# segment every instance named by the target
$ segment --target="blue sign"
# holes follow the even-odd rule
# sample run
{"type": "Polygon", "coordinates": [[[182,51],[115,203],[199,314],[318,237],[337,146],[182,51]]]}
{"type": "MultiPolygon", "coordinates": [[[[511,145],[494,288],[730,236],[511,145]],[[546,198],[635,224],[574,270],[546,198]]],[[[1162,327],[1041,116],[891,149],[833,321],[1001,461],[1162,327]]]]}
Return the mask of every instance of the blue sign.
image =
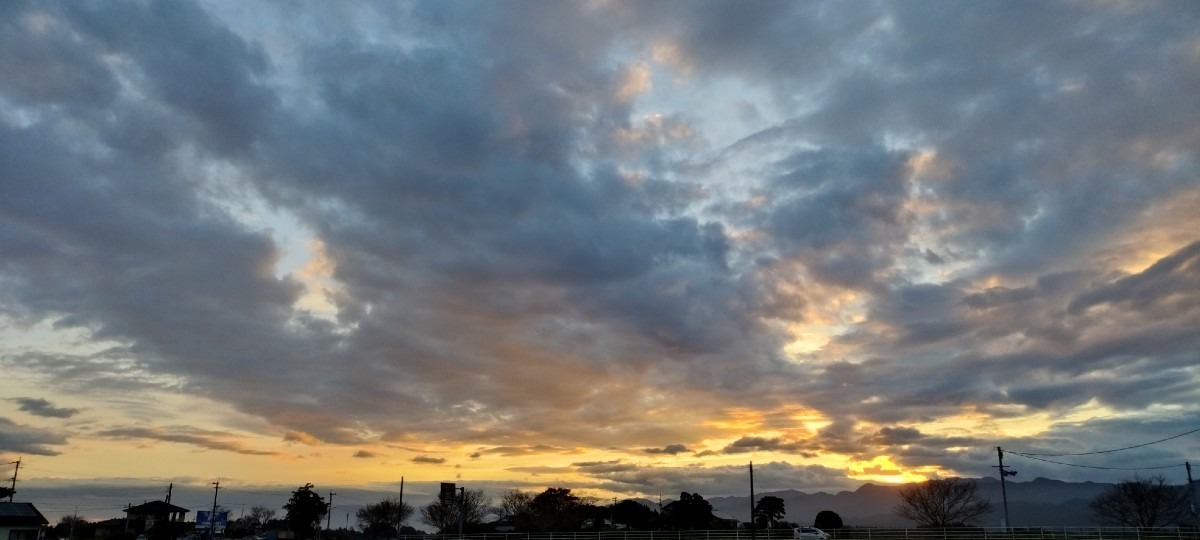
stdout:
{"type": "Polygon", "coordinates": [[[216,513],[215,525],[210,522],[212,512],[208,511],[197,511],[196,516],[196,528],[207,528],[211,526],[217,529],[224,529],[227,525],[229,511],[220,511],[216,513]]]}

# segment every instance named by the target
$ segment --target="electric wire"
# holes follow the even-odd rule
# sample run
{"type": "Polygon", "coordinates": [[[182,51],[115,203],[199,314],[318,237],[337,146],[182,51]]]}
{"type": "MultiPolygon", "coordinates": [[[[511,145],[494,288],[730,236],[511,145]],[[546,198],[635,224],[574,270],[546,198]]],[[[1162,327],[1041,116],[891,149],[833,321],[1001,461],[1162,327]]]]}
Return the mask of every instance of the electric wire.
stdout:
{"type": "Polygon", "coordinates": [[[1057,457],[1080,456],[1103,454],[1110,453],[1139,448],[1156,444],[1178,438],[1195,433],[1200,432],[1200,428],[1166,438],[1141,444],[1120,448],[1090,452],[1076,453],[1049,454],[1043,453],[1029,453],[1009,452],[1027,457],[1035,456],[1044,457],[1057,457]]]}
{"type": "Polygon", "coordinates": [[[1023,457],[1029,459],[1060,465],[1084,468],[1107,470],[1135,471],[1146,470],[1152,470],[1174,468],[1182,466],[1184,464],[1178,464],[1150,467],[1137,467],[1133,468],[1123,467],[1110,467],[1087,465],[1067,463],[1046,459],[1032,455],[1011,451],[1006,451],[1006,453],[1023,457]]]}

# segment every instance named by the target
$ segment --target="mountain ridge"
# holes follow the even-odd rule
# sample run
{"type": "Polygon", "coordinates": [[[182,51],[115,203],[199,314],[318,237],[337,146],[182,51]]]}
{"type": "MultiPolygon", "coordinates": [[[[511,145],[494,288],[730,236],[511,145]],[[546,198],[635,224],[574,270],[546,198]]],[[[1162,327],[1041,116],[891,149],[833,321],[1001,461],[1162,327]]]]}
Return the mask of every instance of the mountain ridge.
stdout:
{"type": "MultiPolygon", "coordinates": [[[[894,508],[900,501],[898,493],[904,485],[886,485],[866,483],[852,491],[844,490],[832,494],[824,491],[809,493],[793,489],[757,493],[755,497],[776,496],[784,501],[786,513],[784,520],[810,526],[818,511],[829,510],[836,512],[847,526],[882,527],[914,527],[915,523],[895,515],[894,508]]],[[[1051,527],[1095,525],[1087,503],[1114,484],[1108,483],[1084,482],[1069,482],[1039,477],[1027,482],[1005,481],[1011,526],[1040,526],[1051,527]]],[[[994,510],[980,518],[976,524],[983,526],[1003,526],[1004,509],[1000,481],[993,478],[974,479],[979,485],[979,494],[992,502],[994,510]]],[[[726,496],[708,498],[714,511],[747,522],[750,516],[749,496],[726,496]]]]}

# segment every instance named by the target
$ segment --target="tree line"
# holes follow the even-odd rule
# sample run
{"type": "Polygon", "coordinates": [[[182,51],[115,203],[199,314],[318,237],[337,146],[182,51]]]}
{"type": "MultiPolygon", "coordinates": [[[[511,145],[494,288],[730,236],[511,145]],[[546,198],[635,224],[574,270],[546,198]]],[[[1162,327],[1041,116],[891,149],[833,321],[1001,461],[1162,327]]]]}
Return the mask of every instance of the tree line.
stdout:
{"type": "MultiPolygon", "coordinates": [[[[362,507],[354,515],[364,538],[394,538],[398,535],[421,533],[410,522],[413,518],[442,534],[492,532],[559,532],[613,530],[705,530],[747,527],[752,524],[714,516],[712,505],[698,493],[682,492],[678,499],[655,509],[631,498],[602,505],[599,498],[575,495],[569,488],[550,487],[539,493],[508,489],[493,503],[482,490],[462,489],[456,497],[440,498],[418,509],[392,496],[362,507]]],[[[1095,522],[1106,525],[1154,528],[1176,525],[1197,526],[1188,486],[1169,485],[1163,476],[1123,480],[1089,502],[1095,522]]],[[[948,477],[900,487],[894,513],[925,528],[969,527],[996,509],[992,502],[980,496],[975,480],[948,477]]],[[[292,531],[296,540],[316,538],[331,507],[310,483],[296,489],[283,507],[285,516],[277,520],[275,510],[261,506],[250,507],[248,514],[230,523],[225,536],[234,539],[279,527],[292,531]]],[[[762,528],[795,528],[797,523],[788,521],[784,500],[774,496],[758,497],[752,510],[753,527],[762,528]]],[[[90,538],[95,525],[73,516],[64,516],[54,528],[57,538],[90,538]]],[[[823,510],[817,513],[811,525],[827,531],[843,528],[843,520],[835,511],[823,510]]],[[[174,540],[176,534],[158,534],[148,530],[150,540],[174,540]]]]}
{"type": "MultiPolygon", "coordinates": [[[[355,514],[358,525],[366,538],[391,538],[399,534],[418,534],[417,530],[408,525],[413,518],[442,534],[493,532],[559,532],[621,529],[630,530],[703,530],[745,527],[750,525],[731,519],[722,519],[714,515],[712,505],[698,493],[681,492],[680,497],[656,510],[631,498],[602,505],[599,498],[575,495],[570,488],[550,487],[541,492],[510,490],[503,492],[494,504],[482,490],[462,489],[456,497],[440,498],[418,509],[392,496],[360,508],[355,514]]],[[[289,526],[298,539],[312,538],[328,508],[319,493],[307,485],[295,491],[285,508],[289,526]]],[[[795,523],[785,521],[786,511],[783,499],[765,495],[756,501],[753,511],[754,525],[760,528],[796,527],[795,523]]],[[[841,527],[841,519],[833,511],[818,513],[817,526],[841,527]]]]}
{"type": "MultiPolygon", "coordinates": [[[[1192,508],[1192,493],[1189,486],[1170,485],[1162,475],[1145,478],[1136,477],[1119,482],[1089,502],[1093,520],[1098,524],[1152,529],[1167,526],[1200,526],[1192,508]]],[[[980,517],[995,511],[992,501],[979,497],[976,481],[956,478],[930,480],[901,488],[899,492],[900,502],[894,510],[897,515],[915,522],[921,527],[936,528],[958,527],[974,525],[980,517]]]]}
{"type": "MultiPolygon", "coordinates": [[[[501,525],[514,532],[576,531],[621,528],[636,530],[689,530],[734,528],[750,525],[731,520],[722,520],[713,515],[712,506],[698,493],[681,493],[679,499],[655,510],[631,498],[602,507],[595,498],[575,496],[568,488],[551,487],[540,493],[511,490],[503,493],[497,506],[490,506],[482,491],[467,491],[461,500],[438,500],[420,509],[421,521],[443,533],[457,532],[460,526],[464,532],[485,532],[501,525]],[[497,521],[485,525],[482,518],[490,514],[497,516],[497,521]]],[[[1093,520],[1104,525],[1150,528],[1178,525],[1200,526],[1193,511],[1190,486],[1170,485],[1162,475],[1147,478],[1137,477],[1119,482],[1089,502],[1093,520]]],[[[896,515],[928,528],[943,528],[975,525],[980,518],[996,510],[994,504],[980,496],[975,480],[949,478],[931,480],[902,487],[898,493],[900,501],[893,510],[896,515]]],[[[753,525],[760,528],[796,527],[796,523],[786,521],[785,501],[773,495],[756,499],[752,512],[753,525]]],[[[822,510],[813,521],[813,526],[825,530],[843,528],[842,518],[832,511],[822,510]]],[[[359,521],[365,532],[374,522],[368,519],[372,506],[359,510],[359,521]]],[[[398,513],[387,530],[392,530],[414,512],[410,507],[398,513]]]]}

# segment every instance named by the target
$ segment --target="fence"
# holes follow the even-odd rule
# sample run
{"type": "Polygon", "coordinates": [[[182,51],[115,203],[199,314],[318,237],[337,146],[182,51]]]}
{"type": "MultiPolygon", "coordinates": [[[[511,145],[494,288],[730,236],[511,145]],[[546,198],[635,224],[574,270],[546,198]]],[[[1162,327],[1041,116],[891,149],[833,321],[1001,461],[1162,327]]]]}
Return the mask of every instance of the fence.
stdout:
{"type": "MultiPolygon", "coordinates": [[[[938,529],[868,528],[849,528],[826,531],[832,540],[1200,540],[1197,529],[1192,527],[1180,527],[1149,529],[1129,527],[1039,527],[999,528],[967,527],[938,529]]],[[[750,529],[730,529],[702,531],[626,531],[527,533],[487,533],[456,535],[401,535],[400,540],[752,540],[750,529]]],[[[755,540],[791,540],[793,532],[789,529],[756,530],[755,540]]]]}

